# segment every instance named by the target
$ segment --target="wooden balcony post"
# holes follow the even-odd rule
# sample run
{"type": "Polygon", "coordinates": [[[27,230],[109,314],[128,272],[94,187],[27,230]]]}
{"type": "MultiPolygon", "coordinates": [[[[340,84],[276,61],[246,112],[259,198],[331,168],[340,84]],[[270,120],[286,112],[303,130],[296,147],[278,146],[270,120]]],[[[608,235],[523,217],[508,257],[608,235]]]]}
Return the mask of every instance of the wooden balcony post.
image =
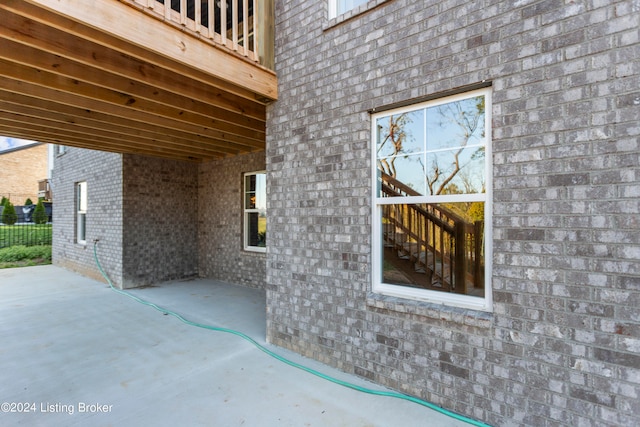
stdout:
{"type": "Polygon", "coordinates": [[[275,17],[274,0],[254,0],[254,19],[256,30],[254,37],[256,44],[256,49],[259,59],[259,63],[270,70],[275,70],[275,17]]]}
{"type": "Polygon", "coordinates": [[[484,221],[476,221],[474,224],[474,254],[475,252],[474,261],[474,288],[484,288],[484,279],[483,268],[484,262],[483,258],[483,253],[484,225],[484,221]]]}
{"type": "Polygon", "coordinates": [[[455,262],[454,273],[455,293],[468,294],[466,275],[466,254],[465,223],[456,221],[454,226],[455,244],[455,262]]]}

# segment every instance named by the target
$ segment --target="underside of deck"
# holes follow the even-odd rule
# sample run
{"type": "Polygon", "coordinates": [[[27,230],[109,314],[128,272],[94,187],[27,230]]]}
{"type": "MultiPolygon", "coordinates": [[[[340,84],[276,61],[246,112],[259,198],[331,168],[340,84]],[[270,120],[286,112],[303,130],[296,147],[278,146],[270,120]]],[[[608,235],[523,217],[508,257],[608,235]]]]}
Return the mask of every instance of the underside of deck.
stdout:
{"type": "Polygon", "coordinates": [[[8,0],[0,3],[0,135],[112,152],[140,154],[183,160],[202,161],[261,150],[265,147],[265,106],[277,98],[277,82],[274,72],[236,53],[214,45],[184,29],[142,11],[132,3],[115,1],[85,2],[62,0],[8,0]]]}

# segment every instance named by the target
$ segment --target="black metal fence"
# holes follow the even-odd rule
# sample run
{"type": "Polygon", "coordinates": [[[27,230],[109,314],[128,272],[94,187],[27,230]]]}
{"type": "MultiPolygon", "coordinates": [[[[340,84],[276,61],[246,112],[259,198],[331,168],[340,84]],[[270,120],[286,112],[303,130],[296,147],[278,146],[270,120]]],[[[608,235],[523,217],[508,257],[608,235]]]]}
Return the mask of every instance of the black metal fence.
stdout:
{"type": "Polygon", "coordinates": [[[0,249],[8,247],[21,245],[25,246],[52,245],[52,203],[44,203],[46,212],[48,217],[48,222],[45,224],[38,224],[34,223],[32,218],[36,205],[22,206],[15,206],[17,221],[11,225],[1,223],[3,207],[0,205],[0,249]]]}
{"type": "Polygon", "coordinates": [[[52,243],[52,223],[45,224],[23,223],[24,224],[8,225],[0,224],[0,249],[8,247],[21,245],[24,246],[51,245],[52,243]]]}

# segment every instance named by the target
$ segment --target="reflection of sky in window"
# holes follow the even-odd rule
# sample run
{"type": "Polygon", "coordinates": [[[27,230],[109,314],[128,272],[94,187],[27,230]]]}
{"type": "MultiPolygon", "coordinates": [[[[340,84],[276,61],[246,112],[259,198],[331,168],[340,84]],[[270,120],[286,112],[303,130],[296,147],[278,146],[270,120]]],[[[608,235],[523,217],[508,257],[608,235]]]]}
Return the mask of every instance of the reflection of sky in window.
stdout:
{"type": "Polygon", "coordinates": [[[337,12],[338,14],[342,14],[362,4],[367,3],[368,0],[337,0],[337,12]]]}
{"type": "Polygon", "coordinates": [[[412,155],[414,156],[400,157],[397,158],[395,164],[397,172],[396,179],[400,181],[414,190],[423,195],[426,194],[426,182],[424,178],[422,165],[423,161],[423,155],[412,155]]]}
{"type": "MultiPolygon", "coordinates": [[[[466,192],[465,181],[472,193],[482,192],[484,180],[484,113],[479,118],[476,126],[472,119],[478,115],[477,104],[483,97],[474,97],[410,112],[404,114],[404,124],[400,115],[382,117],[377,120],[378,136],[378,159],[385,159],[388,164],[394,166],[397,179],[422,194],[428,194],[426,176],[433,180],[435,176],[435,166],[437,165],[440,175],[433,187],[435,192],[442,182],[454,171],[455,165],[454,154],[464,147],[460,153],[458,158],[461,169],[450,182],[456,186],[458,191],[466,192]],[[402,145],[402,150],[393,158],[395,150],[389,138],[390,119],[402,125],[405,133],[405,140],[402,145]],[[465,132],[475,126],[467,141],[465,132]],[[466,120],[472,125],[461,126],[460,122],[466,120]],[[425,125],[427,130],[425,135],[425,125]]],[[[383,163],[378,160],[378,168],[383,163]]]]}
{"type": "MultiPolygon", "coordinates": [[[[457,189],[456,193],[460,194],[469,192],[474,193],[482,192],[484,179],[484,156],[478,155],[478,147],[465,148],[458,156],[461,169],[447,185],[454,185],[457,189]],[[468,184],[473,188],[466,188],[464,180],[469,180],[468,184]]],[[[433,191],[436,192],[445,179],[451,175],[455,167],[454,156],[460,149],[427,153],[427,174],[432,180],[435,175],[433,171],[438,167],[440,175],[433,185],[432,183],[433,191]]]]}
{"type": "Polygon", "coordinates": [[[256,175],[256,208],[262,210],[266,210],[266,174],[261,173],[256,175]]]}
{"type": "MultiPolygon", "coordinates": [[[[465,116],[470,119],[478,115],[477,104],[482,97],[476,97],[428,108],[427,111],[427,127],[428,131],[426,149],[429,150],[435,150],[459,147],[465,142],[465,130],[471,126],[462,127],[458,122],[464,120],[465,116]]],[[[466,145],[483,144],[484,114],[483,114],[474,132],[468,140],[466,145]]]]}

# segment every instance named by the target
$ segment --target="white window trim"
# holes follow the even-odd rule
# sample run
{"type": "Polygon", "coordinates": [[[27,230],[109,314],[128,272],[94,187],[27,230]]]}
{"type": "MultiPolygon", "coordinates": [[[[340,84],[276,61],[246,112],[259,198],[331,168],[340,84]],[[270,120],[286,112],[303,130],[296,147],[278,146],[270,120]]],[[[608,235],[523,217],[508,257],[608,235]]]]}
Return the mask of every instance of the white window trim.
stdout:
{"type": "Polygon", "coordinates": [[[259,212],[259,209],[247,209],[246,206],[246,177],[252,175],[265,174],[266,177],[266,170],[258,171],[248,172],[243,174],[243,181],[242,185],[243,189],[242,194],[243,199],[242,202],[243,216],[242,214],[243,228],[243,248],[245,251],[262,253],[266,253],[266,246],[264,247],[251,246],[248,244],[249,232],[249,228],[248,213],[252,213],[259,212]]]}
{"type": "MultiPolygon", "coordinates": [[[[412,300],[423,301],[450,306],[489,312],[493,310],[492,285],[492,200],[492,135],[491,118],[492,114],[491,87],[466,92],[404,107],[372,114],[371,120],[372,204],[372,291],[379,294],[412,300]],[[446,195],[437,196],[437,203],[443,203],[459,201],[485,201],[485,221],[484,225],[485,243],[485,292],[483,298],[474,296],[457,294],[383,283],[382,278],[382,205],[398,203],[396,198],[381,198],[378,193],[377,180],[376,137],[377,133],[376,122],[378,118],[417,110],[421,108],[430,107],[473,97],[480,95],[485,95],[485,133],[487,142],[485,148],[486,193],[477,195],[446,195]]],[[[416,196],[403,198],[403,203],[435,203],[433,196],[416,196]]]]}
{"type": "Polygon", "coordinates": [[[86,245],[86,223],[87,205],[88,203],[87,198],[88,194],[87,189],[87,182],[77,182],[76,185],[76,243],[86,245]],[[81,224],[84,224],[84,230],[81,230],[81,224]],[[81,216],[84,216],[84,221],[81,221],[81,216]],[[84,239],[80,239],[82,234],[84,234],[84,239]]]}
{"type": "Polygon", "coordinates": [[[336,17],[337,15],[337,0],[328,0],[329,9],[328,13],[329,19],[332,19],[336,17]]]}

